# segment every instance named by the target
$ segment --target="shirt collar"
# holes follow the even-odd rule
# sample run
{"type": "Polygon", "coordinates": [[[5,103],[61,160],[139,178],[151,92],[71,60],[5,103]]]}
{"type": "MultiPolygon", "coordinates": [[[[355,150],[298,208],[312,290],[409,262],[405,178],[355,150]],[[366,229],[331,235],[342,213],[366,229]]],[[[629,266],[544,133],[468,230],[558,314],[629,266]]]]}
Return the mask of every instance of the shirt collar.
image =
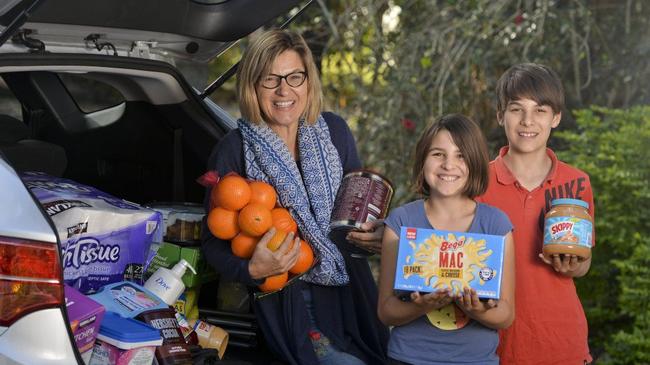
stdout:
{"type": "MultiPolygon", "coordinates": [[[[495,160],[495,169],[497,181],[502,184],[505,185],[513,184],[517,181],[515,177],[506,165],[503,158],[507,153],[509,149],[509,146],[505,146],[500,149],[499,154],[495,160]]],[[[545,181],[549,183],[556,177],[558,161],[556,154],[549,148],[546,148],[546,152],[552,162],[551,168],[547,176],[545,181]]]]}

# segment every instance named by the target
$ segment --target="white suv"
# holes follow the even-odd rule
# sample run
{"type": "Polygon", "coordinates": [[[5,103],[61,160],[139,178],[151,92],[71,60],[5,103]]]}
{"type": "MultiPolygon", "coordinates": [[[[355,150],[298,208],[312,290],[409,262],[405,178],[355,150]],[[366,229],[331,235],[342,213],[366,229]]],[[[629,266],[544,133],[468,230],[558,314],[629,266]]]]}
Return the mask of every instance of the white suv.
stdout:
{"type": "Polygon", "coordinates": [[[195,181],[205,170],[211,148],[235,123],[231,116],[206,96],[219,85],[206,86],[208,62],[243,37],[293,10],[302,1],[290,0],[115,0],[105,1],[71,0],[0,0],[0,364],[67,364],[82,363],[67,322],[59,242],[51,221],[20,179],[19,172],[35,170],[71,179],[128,200],[143,203],[158,201],[202,202],[204,191],[195,181]]]}

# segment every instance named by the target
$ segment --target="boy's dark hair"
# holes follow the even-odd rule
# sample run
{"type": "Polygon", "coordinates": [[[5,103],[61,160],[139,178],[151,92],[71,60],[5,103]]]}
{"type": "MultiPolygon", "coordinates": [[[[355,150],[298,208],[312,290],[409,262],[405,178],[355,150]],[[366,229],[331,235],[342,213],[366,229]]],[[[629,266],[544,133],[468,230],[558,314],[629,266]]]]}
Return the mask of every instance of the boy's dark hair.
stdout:
{"type": "Polygon", "coordinates": [[[469,176],[463,193],[470,198],[482,195],[486,191],[488,183],[488,171],[489,157],[487,143],[485,137],[477,124],[465,116],[458,114],[450,114],[442,117],[428,127],[423,133],[417,143],[415,151],[415,156],[412,174],[413,188],[417,193],[429,195],[429,187],[424,178],[423,166],[430,151],[432,140],[441,130],[447,130],[462,154],[468,167],[469,176]]]}
{"type": "Polygon", "coordinates": [[[497,105],[496,104],[497,113],[501,115],[504,113],[509,102],[525,98],[533,100],[540,105],[549,105],[557,115],[564,108],[565,100],[564,91],[560,79],[556,73],[548,67],[540,64],[530,63],[523,63],[512,66],[501,76],[496,85],[497,105]]]}

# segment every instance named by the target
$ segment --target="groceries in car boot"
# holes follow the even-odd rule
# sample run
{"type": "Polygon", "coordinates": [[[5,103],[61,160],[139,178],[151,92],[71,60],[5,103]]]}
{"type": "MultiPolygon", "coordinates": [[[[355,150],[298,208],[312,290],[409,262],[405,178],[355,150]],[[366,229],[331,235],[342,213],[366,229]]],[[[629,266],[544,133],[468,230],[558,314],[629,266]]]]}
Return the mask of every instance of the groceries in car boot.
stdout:
{"type": "Polygon", "coordinates": [[[105,285],[125,280],[129,280],[142,284],[144,267],[147,261],[151,242],[161,242],[162,234],[160,228],[162,219],[160,213],[112,196],[97,189],[71,180],[53,177],[43,173],[29,172],[22,175],[22,179],[39,201],[54,223],[61,242],[65,283],[86,294],[95,292],[105,285]]]}
{"type": "Polygon", "coordinates": [[[174,265],[172,269],[168,269],[163,267],[158,268],[154,274],[145,282],[144,287],[149,290],[163,300],[167,304],[173,307],[178,299],[185,289],[185,287],[182,278],[187,268],[188,268],[196,275],[196,271],[186,260],[182,259],[174,265]]]}
{"type": "Polygon", "coordinates": [[[157,347],[155,351],[156,359],[160,365],[192,365],[191,354],[176,318],[176,313],[174,309],[167,307],[168,308],[148,311],[142,313],[138,315],[137,319],[148,324],[153,327],[158,329],[163,339],[163,344],[157,347]]]}
{"type": "Polygon", "coordinates": [[[65,299],[68,318],[75,342],[85,364],[89,363],[96,338],[105,313],[105,309],[103,305],[85,296],[72,287],[64,286],[65,299]]]}
{"type": "Polygon", "coordinates": [[[222,359],[224,355],[229,339],[229,333],[220,327],[212,325],[201,320],[189,320],[189,323],[197,335],[199,344],[203,348],[212,348],[217,350],[220,359],[222,359]]]}
{"type": "Polygon", "coordinates": [[[169,308],[167,304],[144,287],[132,282],[123,281],[105,286],[99,292],[89,296],[92,299],[104,305],[107,311],[114,312],[125,318],[133,318],[146,311],[169,308]]]}
{"type": "Polygon", "coordinates": [[[184,246],[195,246],[200,245],[201,236],[202,220],[205,214],[203,205],[192,203],[171,203],[155,202],[146,205],[152,209],[161,212],[163,220],[163,224],[162,228],[163,234],[163,239],[168,242],[172,242],[184,246]]]}
{"type": "Polygon", "coordinates": [[[198,302],[199,288],[194,288],[192,289],[186,289],[179,297],[174,305],[174,307],[178,313],[184,316],[189,319],[189,315],[196,309],[198,308],[198,302]]]}
{"type": "Polygon", "coordinates": [[[139,321],[129,318],[124,318],[117,314],[112,312],[107,312],[100,328],[98,337],[93,350],[90,365],[151,365],[154,359],[155,348],[163,343],[159,330],[139,321]]]}
{"type": "Polygon", "coordinates": [[[186,343],[189,345],[199,345],[198,336],[190,324],[185,316],[176,311],[175,316],[179,325],[179,327],[182,333],[186,343]]]}
{"type": "Polygon", "coordinates": [[[104,286],[101,291],[89,297],[104,305],[107,310],[126,318],[132,318],[145,323],[157,329],[163,339],[163,343],[155,349],[156,359],[160,365],[170,365],[191,364],[190,353],[175,316],[175,310],[171,308],[160,298],[144,287],[134,283],[125,281],[104,286]]]}
{"type": "Polygon", "coordinates": [[[204,283],[216,279],[217,275],[215,271],[207,263],[201,251],[201,247],[189,247],[167,242],[163,242],[159,244],[155,243],[151,245],[152,255],[152,259],[145,272],[145,279],[154,274],[158,268],[163,267],[170,269],[182,259],[186,260],[194,269],[196,274],[192,271],[186,271],[182,278],[186,288],[194,288],[204,283]]]}

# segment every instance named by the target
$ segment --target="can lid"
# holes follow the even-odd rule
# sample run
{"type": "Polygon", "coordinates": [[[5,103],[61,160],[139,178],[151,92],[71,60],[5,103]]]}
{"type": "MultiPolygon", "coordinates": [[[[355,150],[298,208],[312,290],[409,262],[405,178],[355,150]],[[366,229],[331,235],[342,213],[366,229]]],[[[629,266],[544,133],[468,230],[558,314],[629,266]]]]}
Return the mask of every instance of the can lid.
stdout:
{"type": "Polygon", "coordinates": [[[582,200],[578,199],[562,198],[563,199],[555,199],[551,201],[551,206],[560,205],[575,205],[583,207],[587,209],[589,208],[589,204],[586,202],[582,200]]]}

